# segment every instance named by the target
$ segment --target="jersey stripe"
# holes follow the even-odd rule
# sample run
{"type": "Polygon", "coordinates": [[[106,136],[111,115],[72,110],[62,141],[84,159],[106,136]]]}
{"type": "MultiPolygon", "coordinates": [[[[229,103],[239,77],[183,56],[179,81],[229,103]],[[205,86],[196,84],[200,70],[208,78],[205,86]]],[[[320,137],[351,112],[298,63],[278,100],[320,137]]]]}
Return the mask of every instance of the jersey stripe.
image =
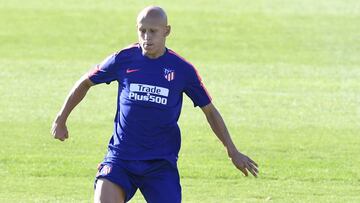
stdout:
{"type": "Polygon", "coordinates": [[[129,49],[136,47],[139,47],[139,43],[135,43],[131,44],[119,51],[119,52],[129,49]]]}
{"type": "Polygon", "coordinates": [[[206,88],[202,81],[202,79],[199,74],[197,70],[193,64],[192,64],[184,58],[175,52],[169,49],[168,50],[169,53],[174,55],[178,57],[187,63],[194,69],[197,76],[200,82],[201,87],[203,88],[208,97],[209,97],[210,101],[212,101],[212,98],[206,88]]]}
{"type": "MultiPolygon", "coordinates": [[[[97,65],[92,69],[88,72],[88,78],[92,77],[94,75],[101,69],[100,64],[97,65]]],[[[115,55],[121,52],[122,51],[137,47],[139,47],[139,44],[138,43],[134,43],[132,44],[131,44],[117,52],[113,53],[113,55],[110,55],[108,58],[111,56],[115,55]]]]}

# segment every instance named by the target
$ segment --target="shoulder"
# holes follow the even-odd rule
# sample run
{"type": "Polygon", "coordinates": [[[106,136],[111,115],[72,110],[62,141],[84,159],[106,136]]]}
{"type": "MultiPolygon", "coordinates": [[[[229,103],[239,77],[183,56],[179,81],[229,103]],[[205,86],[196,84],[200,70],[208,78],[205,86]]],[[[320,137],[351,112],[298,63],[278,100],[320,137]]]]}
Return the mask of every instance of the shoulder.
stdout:
{"type": "Polygon", "coordinates": [[[197,70],[193,64],[183,57],[174,51],[170,49],[168,49],[168,54],[169,52],[170,57],[172,57],[174,61],[176,61],[180,64],[181,64],[183,70],[188,74],[185,75],[190,75],[190,76],[194,75],[199,78],[200,78],[199,74],[197,70]]]}
{"type": "Polygon", "coordinates": [[[138,43],[133,43],[135,44],[131,44],[123,48],[115,53],[114,54],[116,60],[123,60],[129,58],[133,58],[131,57],[139,53],[140,50],[139,45],[138,43]]]}
{"type": "Polygon", "coordinates": [[[168,49],[169,57],[170,55],[171,60],[181,65],[182,65],[182,67],[186,69],[195,70],[195,68],[193,64],[183,57],[174,51],[170,49],[168,49]]]}
{"type": "Polygon", "coordinates": [[[133,44],[124,48],[119,51],[113,53],[105,58],[102,62],[97,65],[98,69],[111,69],[116,68],[123,63],[129,61],[130,61],[134,58],[132,56],[136,53],[137,45],[139,44],[133,44]]]}
{"type": "Polygon", "coordinates": [[[139,51],[139,43],[135,43],[131,44],[123,48],[119,51],[119,53],[122,52],[128,52],[135,51],[139,51]]]}

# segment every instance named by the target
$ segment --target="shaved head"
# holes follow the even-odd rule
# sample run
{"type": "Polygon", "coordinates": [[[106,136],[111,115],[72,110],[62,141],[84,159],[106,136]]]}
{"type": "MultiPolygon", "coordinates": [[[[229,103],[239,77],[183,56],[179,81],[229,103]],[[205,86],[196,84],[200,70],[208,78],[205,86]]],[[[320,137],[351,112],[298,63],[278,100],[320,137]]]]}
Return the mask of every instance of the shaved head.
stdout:
{"type": "Polygon", "coordinates": [[[166,50],[165,46],[166,38],[170,33],[171,28],[168,24],[166,12],[161,7],[155,6],[150,6],[145,8],[138,14],[137,21],[137,30],[139,43],[142,49],[142,53],[146,56],[154,59],[159,57],[164,54],[166,50]]]}
{"type": "Polygon", "coordinates": [[[149,6],[145,8],[138,14],[137,20],[137,24],[145,20],[155,20],[159,23],[165,26],[167,25],[167,16],[165,12],[161,7],[155,6],[149,6]]]}

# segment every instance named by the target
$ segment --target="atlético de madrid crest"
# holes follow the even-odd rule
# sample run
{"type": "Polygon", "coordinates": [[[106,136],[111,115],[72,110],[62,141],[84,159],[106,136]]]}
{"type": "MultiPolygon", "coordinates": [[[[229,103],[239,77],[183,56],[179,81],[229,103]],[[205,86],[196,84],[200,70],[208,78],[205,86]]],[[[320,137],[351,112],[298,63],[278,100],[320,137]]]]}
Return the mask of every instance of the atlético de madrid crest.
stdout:
{"type": "Polygon", "coordinates": [[[170,82],[171,81],[175,79],[175,71],[171,69],[164,68],[164,76],[166,80],[170,82]]]}

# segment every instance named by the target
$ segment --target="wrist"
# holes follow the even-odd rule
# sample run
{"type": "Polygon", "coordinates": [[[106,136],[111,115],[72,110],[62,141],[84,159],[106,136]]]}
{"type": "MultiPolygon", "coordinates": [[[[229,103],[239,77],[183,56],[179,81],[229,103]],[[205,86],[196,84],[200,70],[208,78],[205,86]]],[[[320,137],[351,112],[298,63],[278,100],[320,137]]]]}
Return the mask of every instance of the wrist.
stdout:
{"type": "Polygon", "coordinates": [[[234,154],[238,153],[238,151],[236,147],[234,146],[230,147],[227,147],[227,149],[228,157],[231,158],[234,154]]]}
{"type": "Polygon", "coordinates": [[[55,119],[55,122],[58,124],[65,124],[66,122],[66,118],[63,117],[65,116],[63,116],[59,114],[58,114],[55,119]]]}

